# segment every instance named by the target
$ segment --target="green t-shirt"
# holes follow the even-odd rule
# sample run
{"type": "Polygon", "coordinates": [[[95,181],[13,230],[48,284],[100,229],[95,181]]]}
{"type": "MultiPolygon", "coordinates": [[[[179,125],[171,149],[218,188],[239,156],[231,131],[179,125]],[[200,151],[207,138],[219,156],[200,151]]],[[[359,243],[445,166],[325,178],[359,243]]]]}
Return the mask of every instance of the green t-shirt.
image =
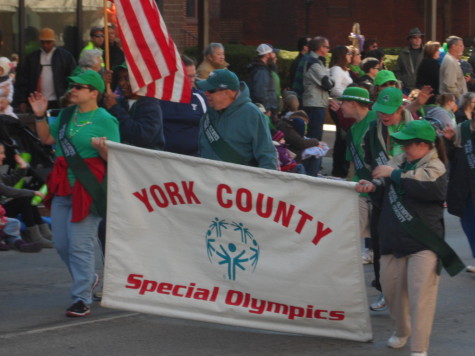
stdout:
{"type": "MultiPolygon", "coordinates": [[[[100,157],[99,152],[91,145],[91,138],[96,137],[106,137],[109,141],[120,142],[119,125],[117,119],[103,108],[98,108],[90,112],[81,113],[77,110],[68,124],[66,131],[66,135],[74,146],[77,152],[83,159],[88,158],[100,157]],[[76,124],[74,121],[76,115],[76,124]]],[[[56,157],[63,156],[63,152],[58,137],[61,118],[63,111],[61,111],[56,121],[50,126],[50,132],[56,141],[56,157]]],[[[72,187],[75,181],[75,177],[70,169],[68,169],[68,177],[72,187]]]]}

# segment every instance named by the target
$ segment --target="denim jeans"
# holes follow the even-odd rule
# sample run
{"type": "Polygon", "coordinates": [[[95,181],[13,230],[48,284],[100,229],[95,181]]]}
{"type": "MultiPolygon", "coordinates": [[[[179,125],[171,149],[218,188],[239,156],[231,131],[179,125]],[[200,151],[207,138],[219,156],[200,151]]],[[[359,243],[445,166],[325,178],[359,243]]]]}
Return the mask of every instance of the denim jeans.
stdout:
{"type": "Polygon", "coordinates": [[[464,211],[464,215],[462,216],[461,221],[462,228],[468,239],[471,249],[473,258],[475,258],[475,209],[470,195],[468,198],[466,207],[464,211]]]}
{"type": "Polygon", "coordinates": [[[51,211],[53,240],[58,253],[61,258],[66,265],[72,278],[71,294],[73,302],[82,301],[88,305],[92,303],[92,288],[95,278],[95,240],[99,222],[101,218],[93,214],[89,214],[84,220],[74,223],[71,222],[72,214],[72,196],[54,196],[52,203],[51,211]]]}
{"type": "Polygon", "coordinates": [[[17,241],[21,240],[20,230],[21,224],[19,220],[14,218],[8,218],[7,216],[6,220],[7,220],[6,224],[3,229],[3,233],[5,234],[5,241],[9,244],[13,244],[17,241]]]}
{"type": "Polygon", "coordinates": [[[322,140],[323,132],[323,126],[325,121],[326,113],[326,107],[303,107],[304,111],[306,112],[309,117],[309,121],[307,131],[307,137],[313,138],[317,138],[318,140],[322,140]]]}

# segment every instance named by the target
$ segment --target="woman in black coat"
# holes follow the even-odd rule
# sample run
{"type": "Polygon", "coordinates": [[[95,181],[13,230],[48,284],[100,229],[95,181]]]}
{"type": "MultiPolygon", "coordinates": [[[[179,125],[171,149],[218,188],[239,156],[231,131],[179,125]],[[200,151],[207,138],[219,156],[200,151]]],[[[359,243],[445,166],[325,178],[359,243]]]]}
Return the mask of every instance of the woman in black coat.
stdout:
{"type": "Polygon", "coordinates": [[[427,104],[434,104],[436,96],[439,94],[439,76],[440,64],[438,61],[440,54],[439,50],[441,46],[439,42],[432,41],[428,41],[424,47],[424,56],[417,70],[417,74],[416,83],[417,88],[421,88],[426,85],[430,85],[432,87],[434,96],[428,100],[427,104]]]}

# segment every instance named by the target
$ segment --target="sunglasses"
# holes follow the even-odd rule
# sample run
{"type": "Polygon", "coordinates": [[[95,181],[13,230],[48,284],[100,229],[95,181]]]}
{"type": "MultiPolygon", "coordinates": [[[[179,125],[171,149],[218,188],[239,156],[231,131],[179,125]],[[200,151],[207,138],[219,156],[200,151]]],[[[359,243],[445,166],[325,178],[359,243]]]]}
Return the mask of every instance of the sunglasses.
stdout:
{"type": "Polygon", "coordinates": [[[70,89],[80,90],[85,89],[93,90],[93,88],[89,85],[76,84],[72,84],[71,86],[70,84],[70,89]]]}
{"type": "Polygon", "coordinates": [[[103,38],[106,36],[102,35],[94,35],[94,37],[99,38],[103,38]]]}
{"type": "Polygon", "coordinates": [[[207,90],[204,92],[210,93],[208,94],[213,94],[220,91],[227,90],[225,89],[213,89],[211,90],[207,90]]]}

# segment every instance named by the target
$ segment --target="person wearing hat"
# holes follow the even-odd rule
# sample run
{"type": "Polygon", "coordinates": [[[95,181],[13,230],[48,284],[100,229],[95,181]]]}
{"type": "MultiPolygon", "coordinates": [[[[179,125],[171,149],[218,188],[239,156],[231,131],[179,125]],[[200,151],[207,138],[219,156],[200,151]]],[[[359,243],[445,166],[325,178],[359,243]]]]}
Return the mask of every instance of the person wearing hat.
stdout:
{"type": "Polygon", "coordinates": [[[261,103],[273,114],[277,113],[279,107],[278,98],[272,72],[275,67],[275,57],[274,48],[268,44],[263,43],[258,46],[256,50],[257,55],[254,57],[253,62],[248,66],[249,78],[247,83],[250,91],[250,97],[253,103],[261,103]]]}
{"type": "MultiPolygon", "coordinates": [[[[100,50],[102,53],[105,40],[105,37],[104,28],[99,26],[95,26],[91,28],[90,33],[90,40],[86,45],[81,51],[80,54],[80,58],[84,55],[84,51],[91,50],[100,50]]],[[[105,66],[103,59],[101,61],[101,67],[105,66]]]]}
{"type": "MultiPolygon", "coordinates": [[[[368,129],[364,137],[364,161],[367,166],[374,170],[377,166],[387,164],[389,159],[403,152],[402,146],[397,142],[390,138],[390,134],[402,130],[407,124],[413,120],[411,113],[403,107],[403,94],[401,90],[392,86],[387,86],[379,94],[372,108],[377,115],[378,119],[370,122],[368,129]]],[[[370,225],[371,235],[371,243],[373,251],[373,266],[375,275],[375,279],[372,284],[378,291],[381,291],[379,272],[379,240],[377,226],[381,210],[378,205],[373,205],[372,208],[370,225]]],[[[377,301],[371,304],[370,308],[375,311],[385,310],[387,308],[383,294],[381,293],[377,301]]],[[[380,79],[395,79],[394,75],[390,72],[380,79]]],[[[375,82],[379,79],[375,77],[375,82]]],[[[382,84],[390,82],[389,80],[382,84]]]]}
{"type": "Polygon", "coordinates": [[[468,92],[467,85],[467,81],[470,81],[470,76],[466,77],[462,71],[460,65],[460,60],[463,54],[464,46],[462,38],[455,36],[451,36],[446,39],[447,47],[447,52],[440,66],[439,89],[439,93],[450,93],[455,95],[458,101],[464,94],[468,92]]]}
{"type": "Polygon", "coordinates": [[[397,78],[402,81],[403,86],[403,90],[407,95],[412,90],[416,88],[416,81],[417,69],[423,58],[423,53],[422,36],[424,35],[417,27],[411,29],[407,37],[408,45],[400,53],[396,65],[393,70],[397,78]]]}
{"type": "Polygon", "coordinates": [[[76,61],[71,53],[63,48],[55,46],[55,33],[53,29],[49,28],[44,28],[39,31],[40,49],[34,51],[27,56],[24,61],[20,61],[17,70],[15,85],[14,106],[18,105],[21,112],[26,114],[29,94],[39,91],[48,100],[48,109],[59,108],[59,100],[66,92],[68,88],[68,77],[76,67],[76,61]]]}
{"type": "Polygon", "coordinates": [[[200,121],[199,145],[200,156],[205,158],[245,165],[255,166],[270,169],[277,169],[277,156],[270,133],[269,127],[266,122],[264,115],[250,100],[248,87],[244,82],[240,82],[236,74],[226,69],[220,69],[210,73],[207,80],[197,82],[197,86],[205,92],[209,107],[207,112],[200,121]]]}
{"type": "Polygon", "coordinates": [[[165,145],[165,141],[163,123],[163,117],[159,99],[141,95],[132,92],[127,65],[125,63],[114,68],[114,81],[124,97],[120,98],[114,93],[105,93],[103,103],[104,107],[119,121],[120,128],[121,142],[127,144],[139,147],[158,150],[162,150],[165,145]]]}
{"type": "MultiPolygon", "coordinates": [[[[376,112],[370,110],[370,105],[372,104],[368,90],[358,87],[348,87],[337,100],[341,101],[341,109],[344,117],[356,120],[354,124],[349,129],[346,136],[346,161],[350,163],[349,170],[348,179],[357,182],[361,179],[365,178],[369,179],[371,173],[364,161],[363,139],[371,122],[377,119],[376,112]]],[[[370,242],[370,211],[371,207],[367,194],[361,193],[359,199],[360,233],[360,237],[365,240],[365,249],[362,253],[363,264],[373,263],[373,253],[370,242]]]]}
{"type": "Polygon", "coordinates": [[[41,142],[48,145],[56,143],[56,160],[52,171],[48,179],[48,195],[45,202],[51,207],[53,241],[60,257],[66,265],[72,277],[71,296],[73,304],[65,311],[68,317],[81,317],[90,314],[89,306],[92,301],[92,290],[96,281],[94,248],[98,224],[105,213],[106,193],[104,183],[106,171],[107,148],[104,143],[106,139],[116,142],[120,141],[118,120],[102,108],[98,107],[98,101],[106,88],[100,74],[90,69],[76,76],[70,76],[70,100],[73,105],[61,110],[57,119],[50,127],[46,121],[47,100],[39,91],[30,95],[29,101],[36,118],[36,129],[41,142]]]}
{"type": "Polygon", "coordinates": [[[203,53],[203,62],[199,64],[198,68],[196,69],[196,73],[199,80],[204,80],[208,78],[210,73],[215,70],[220,69],[225,69],[230,65],[225,60],[225,50],[224,46],[220,43],[212,42],[206,48],[203,53]]]}
{"type": "Polygon", "coordinates": [[[395,322],[395,331],[386,344],[391,348],[403,348],[410,337],[410,350],[412,356],[426,356],[428,351],[431,331],[435,313],[440,271],[439,262],[452,277],[465,268],[456,254],[444,240],[444,204],[447,188],[447,175],[445,149],[444,143],[430,123],[425,120],[413,120],[401,130],[390,135],[403,147],[404,153],[392,158],[387,164],[379,166],[372,171],[372,180],[361,179],[355,188],[358,193],[371,193],[378,190],[382,192],[382,199],[378,202],[382,207],[378,225],[381,248],[381,285],[392,318],[395,322]]]}

